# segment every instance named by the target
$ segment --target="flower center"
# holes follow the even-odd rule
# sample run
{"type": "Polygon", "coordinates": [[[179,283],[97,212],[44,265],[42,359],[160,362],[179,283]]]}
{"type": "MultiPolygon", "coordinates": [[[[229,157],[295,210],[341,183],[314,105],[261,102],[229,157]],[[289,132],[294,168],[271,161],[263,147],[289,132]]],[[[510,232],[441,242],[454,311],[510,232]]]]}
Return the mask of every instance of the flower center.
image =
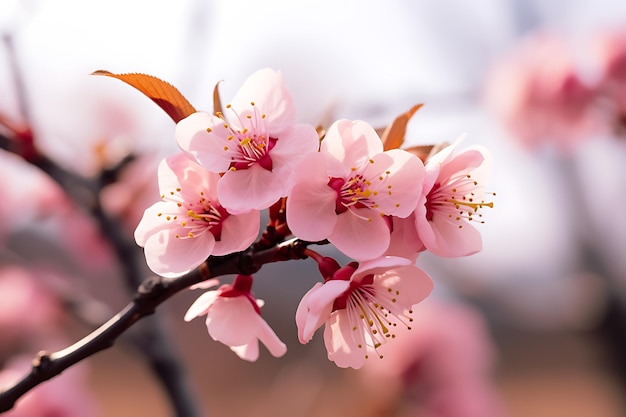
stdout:
{"type": "Polygon", "coordinates": [[[253,164],[258,164],[265,169],[272,171],[273,163],[270,154],[278,139],[269,136],[267,130],[266,115],[258,111],[254,102],[251,102],[251,108],[240,114],[229,104],[225,107],[230,110],[240,129],[235,129],[231,127],[226,118],[222,113],[216,113],[224,122],[224,127],[229,130],[231,134],[226,139],[233,142],[233,146],[225,145],[223,150],[231,153],[231,162],[229,168],[232,171],[250,168],[253,164]]]}
{"type": "Polygon", "coordinates": [[[340,214],[348,210],[349,207],[362,208],[375,208],[378,206],[369,197],[376,194],[370,190],[371,182],[367,180],[360,174],[352,177],[346,181],[343,178],[331,177],[327,185],[335,190],[337,194],[336,203],[336,213],[340,214]]]}
{"type": "Polygon", "coordinates": [[[177,188],[168,195],[161,195],[162,199],[166,201],[171,201],[176,203],[179,211],[175,213],[157,213],[157,217],[165,216],[166,221],[173,221],[178,223],[185,232],[174,234],[177,239],[192,238],[208,231],[214,235],[216,241],[220,241],[223,225],[223,221],[231,215],[218,204],[214,204],[204,196],[204,192],[201,191],[199,198],[197,196],[191,197],[180,188],[177,188]]]}
{"type": "MultiPolygon", "coordinates": [[[[478,217],[480,223],[484,223],[482,214],[478,211],[484,207],[493,207],[493,202],[486,202],[482,199],[479,200],[476,196],[483,194],[478,182],[473,179],[470,174],[460,174],[451,178],[446,184],[436,183],[427,196],[426,201],[426,216],[427,220],[431,221],[435,215],[443,215],[451,221],[461,222],[462,220],[473,221],[478,217]]],[[[464,227],[460,222],[458,228],[464,227]]],[[[495,196],[495,192],[490,194],[495,196]]]]}
{"type": "MultiPolygon", "coordinates": [[[[376,351],[384,343],[396,337],[392,330],[399,322],[403,324],[410,330],[410,324],[413,320],[410,306],[402,306],[398,301],[399,291],[382,285],[376,282],[374,274],[370,274],[358,281],[352,281],[348,290],[341,296],[336,299],[333,307],[333,311],[346,309],[347,314],[351,329],[355,334],[355,340],[358,340],[357,346],[362,349],[365,343],[376,351]]],[[[379,354],[380,359],[383,356],[379,354]]]]}

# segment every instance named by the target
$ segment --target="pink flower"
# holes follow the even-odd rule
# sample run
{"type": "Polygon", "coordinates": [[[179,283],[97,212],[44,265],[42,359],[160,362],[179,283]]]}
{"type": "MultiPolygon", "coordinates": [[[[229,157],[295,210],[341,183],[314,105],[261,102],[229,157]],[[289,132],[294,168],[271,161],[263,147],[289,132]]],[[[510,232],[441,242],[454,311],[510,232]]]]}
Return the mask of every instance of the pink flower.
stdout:
{"type": "Polygon", "coordinates": [[[252,209],[263,210],[287,194],[287,179],[305,154],[317,151],[319,144],[319,138],[313,126],[295,123],[295,110],[281,74],[270,69],[263,69],[250,76],[226,108],[226,114],[211,115],[203,112],[197,112],[179,122],[176,131],[176,138],[180,147],[194,157],[210,171],[224,174],[218,183],[218,196],[224,207],[234,213],[244,212],[252,209]]]}
{"type": "Polygon", "coordinates": [[[304,240],[313,241],[327,239],[349,257],[360,260],[378,258],[388,248],[390,241],[389,221],[384,216],[408,217],[415,208],[424,174],[423,164],[417,157],[405,151],[396,149],[383,152],[382,143],[374,129],[363,121],[339,120],[330,127],[322,143],[320,152],[307,155],[294,174],[287,201],[287,219],[289,227],[296,236],[304,240]]]}
{"type": "Polygon", "coordinates": [[[484,207],[493,207],[493,203],[484,201],[483,196],[484,192],[482,182],[491,166],[486,149],[481,147],[469,148],[455,155],[453,153],[459,141],[454,145],[448,146],[432,157],[426,164],[426,178],[423,185],[423,191],[415,211],[415,224],[418,234],[426,249],[438,256],[447,257],[457,257],[470,255],[482,250],[482,241],[480,233],[469,222],[482,223],[480,210],[484,207]]]}
{"type": "Polygon", "coordinates": [[[370,361],[363,368],[363,380],[372,390],[372,394],[382,396],[407,395],[409,401],[399,398],[392,400],[404,404],[414,404],[425,416],[440,417],[497,417],[505,414],[493,380],[495,348],[486,322],[479,312],[469,306],[449,301],[443,302],[430,298],[414,308],[413,330],[398,329],[397,341],[381,347],[380,352],[385,355],[386,361],[370,361]]]}
{"type": "Polygon", "coordinates": [[[575,56],[565,39],[548,32],[537,32],[528,37],[510,54],[502,58],[493,68],[487,78],[485,97],[487,104],[497,115],[516,138],[529,147],[537,147],[548,141],[555,143],[561,148],[568,150],[579,140],[601,131],[604,127],[604,117],[596,106],[597,97],[595,87],[584,82],[580,75],[575,60],[575,56]]]}
{"type": "Polygon", "coordinates": [[[62,308],[59,301],[42,285],[45,277],[40,271],[35,272],[15,266],[5,266],[0,271],[0,332],[2,339],[0,346],[0,354],[4,353],[4,349],[13,348],[34,335],[43,335],[47,329],[52,328],[57,321],[61,318],[62,308]]]}
{"type": "MultiPolygon", "coordinates": [[[[22,398],[18,400],[14,408],[2,415],[8,417],[89,417],[99,415],[93,395],[88,389],[87,375],[84,368],[79,365],[65,371],[60,375],[28,392],[22,398]]],[[[13,385],[20,379],[29,372],[32,367],[32,357],[21,356],[10,359],[0,373],[0,392],[13,385]]]]}
{"type": "MultiPolygon", "coordinates": [[[[252,283],[252,276],[238,275],[232,285],[222,285],[216,290],[209,291],[200,296],[191,306],[184,317],[185,322],[206,314],[206,324],[209,334],[213,339],[226,345],[241,358],[248,361],[256,361],[259,355],[258,341],[261,341],[268,349],[273,356],[280,357],[286,353],[286,346],[278,337],[267,323],[261,318],[260,309],[263,304],[263,300],[257,300],[250,291],[252,283]]],[[[213,279],[191,287],[192,289],[199,288],[209,288],[219,284],[218,279],[213,279]]]]}
{"type": "Polygon", "coordinates": [[[420,302],[432,292],[433,284],[429,276],[406,259],[397,257],[385,257],[359,264],[353,263],[337,270],[323,283],[318,283],[304,295],[297,309],[296,318],[300,343],[308,343],[318,328],[325,324],[324,337],[329,359],[341,367],[360,368],[371,353],[375,353],[382,358],[378,352],[380,346],[396,337],[395,328],[399,325],[411,328],[412,316],[412,306],[420,302]]]}
{"type": "Polygon", "coordinates": [[[208,171],[190,159],[183,153],[162,160],[158,171],[159,187],[163,201],[154,204],[146,210],[135,232],[136,243],[145,248],[145,254],[148,265],[155,273],[167,277],[179,276],[198,266],[210,255],[220,256],[246,249],[257,237],[260,225],[260,215],[258,211],[237,215],[230,214],[220,203],[216,194],[216,186],[219,176],[208,171]]]}

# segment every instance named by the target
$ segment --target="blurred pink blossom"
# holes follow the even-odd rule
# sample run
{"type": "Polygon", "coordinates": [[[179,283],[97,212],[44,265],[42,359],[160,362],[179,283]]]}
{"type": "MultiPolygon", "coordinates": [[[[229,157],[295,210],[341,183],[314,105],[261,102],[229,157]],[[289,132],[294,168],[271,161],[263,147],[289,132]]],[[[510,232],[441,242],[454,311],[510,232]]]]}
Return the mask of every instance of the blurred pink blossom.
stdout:
{"type": "MultiPolygon", "coordinates": [[[[184,317],[185,322],[206,314],[206,324],[209,334],[213,339],[226,345],[241,358],[248,361],[257,361],[259,354],[258,342],[261,341],[268,349],[273,356],[280,357],[286,353],[287,348],[261,316],[260,309],[264,302],[255,298],[251,292],[252,276],[238,275],[232,285],[224,284],[216,290],[208,291],[201,295],[190,307],[184,317]]],[[[212,279],[193,286],[190,289],[208,289],[219,284],[218,279],[212,279]]]]}
{"type": "MultiPolygon", "coordinates": [[[[2,415],[8,417],[92,417],[98,415],[96,403],[87,387],[87,376],[84,368],[80,366],[74,366],[53,379],[44,383],[25,394],[22,398],[18,400],[14,408],[2,415]]],[[[16,357],[9,361],[5,367],[0,371],[0,392],[3,388],[11,386],[30,371],[32,358],[22,357],[16,357]]]]}
{"type": "Polygon", "coordinates": [[[424,271],[410,264],[409,260],[397,257],[385,257],[358,264],[354,262],[336,270],[330,277],[325,277],[325,282],[316,284],[303,296],[296,313],[296,321],[300,343],[308,343],[317,329],[325,324],[324,339],[329,359],[341,367],[361,368],[371,354],[381,355],[379,348],[392,339],[396,339],[398,328],[413,326],[412,307],[429,295],[433,287],[432,280],[424,271]]]}
{"type": "MultiPolygon", "coordinates": [[[[607,30],[596,34],[593,40],[593,47],[600,71],[599,89],[608,97],[615,106],[621,117],[626,119],[626,30],[620,28],[615,30],[607,30]]],[[[626,120],[622,120],[622,124],[626,124],[626,120]]]]}
{"type": "Polygon", "coordinates": [[[58,302],[42,283],[37,281],[33,273],[23,268],[15,266],[9,266],[0,269],[0,325],[1,345],[0,352],[4,349],[9,349],[14,344],[32,336],[44,334],[61,316],[61,309],[58,302]]]}
{"type": "Polygon", "coordinates": [[[376,395],[389,396],[388,401],[397,401],[396,396],[407,396],[411,401],[416,416],[427,417],[498,417],[504,414],[492,378],[494,355],[494,347],[484,320],[479,312],[465,305],[450,301],[440,301],[432,298],[413,307],[413,322],[410,330],[403,327],[396,330],[398,335],[395,342],[380,346],[379,351],[386,359],[379,361],[369,361],[363,369],[363,383],[376,395]]]}
{"type": "Polygon", "coordinates": [[[486,103],[504,123],[513,135],[526,145],[532,148],[540,146],[545,142],[552,142],[562,149],[569,149],[579,140],[602,131],[606,128],[605,118],[597,107],[596,86],[583,81],[573,53],[567,40],[552,32],[535,32],[522,41],[520,45],[495,64],[486,79],[485,94],[486,103]]]}

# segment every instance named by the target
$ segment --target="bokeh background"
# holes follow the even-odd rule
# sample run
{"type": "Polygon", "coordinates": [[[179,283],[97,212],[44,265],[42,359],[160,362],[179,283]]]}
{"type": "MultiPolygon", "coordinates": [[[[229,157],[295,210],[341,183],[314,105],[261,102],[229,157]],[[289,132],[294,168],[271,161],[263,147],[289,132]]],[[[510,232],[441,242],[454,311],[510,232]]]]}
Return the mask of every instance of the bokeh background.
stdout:
{"type": "MultiPolygon", "coordinates": [[[[626,3],[618,0],[390,1],[152,1],[0,0],[0,114],[5,136],[12,132],[8,125],[31,127],[38,147],[66,170],[91,178],[131,154],[136,157],[102,198],[105,209],[119,218],[119,229],[131,235],[143,209],[157,199],[155,168],[161,157],[177,152],[173,123],[157,106],[120,81],[88,75],[95,70],[148,73],[173,83],[197,109],[212,110],[212,89],[219,80],[222,97],[231,97],[247,76],[264,66],[282,70],[301,121],[316,124],[343,118],[364,120],[382,127],[417,103],[426,103],[408,124],[407,145],[452,142],[465,131],[468,135],[462,145],[481,144],[491,150],[494,174],[486,188],[497,193],[494,208],[484,212],[483,252],[461,259],[441,259],[424,253],[416,262],[435,279],[435,292],[422,307],[422,331],[398,354],[410,367],[382,361],[359,371],[337,369],[327,358],[320,333],[306,347],[298,344],[294,315],[300,297],[319,279],[311,261],[265,266],[255,281],[254,293],[267,301],[262,314],[289,348],[286,357],[275,360],[264,349],[257,363],[246,363],[208,336],[201,319],[185,324],[182,317],[199,292],[187,291],[176,296],[157,311],[158,320],[188,374],[191,390],[205,416],[441,416],[626,417],[626,220],[626,145],[624,141],[626,75],[593,105],[593,122],[584,120],[592,86],[605,76],[606,51],[599,46],[603,35],[614,33],[625,53],[626,3]]],[[[0,364],[11,370],[19,353],[31,357],[39,350],[60,349],[89,332],[97,321],[121,309],[130,299],[112,251],[91,220],[68,202],[55,184],[14,154],[0,154],[0,235],[0,364]]],[[[58,378],[59,389],[48,396],[66,404],[77,403],[59,416],[171,416],[168,401],[130,336],[58,378]]]]}

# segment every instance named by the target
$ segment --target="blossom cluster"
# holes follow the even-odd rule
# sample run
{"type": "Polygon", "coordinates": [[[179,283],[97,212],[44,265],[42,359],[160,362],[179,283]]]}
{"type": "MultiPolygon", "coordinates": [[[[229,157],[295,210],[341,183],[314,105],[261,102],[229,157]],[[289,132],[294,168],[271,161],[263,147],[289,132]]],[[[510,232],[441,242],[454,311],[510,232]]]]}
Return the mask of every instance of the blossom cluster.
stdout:
{"type": "MultiPolygon", "coordinates": [[[[322,133],[312,125],[297,123],[294,105],[281,73],[267,68],[252,74],[224,109],[211,113],[197,111],[177,122],[175,137],[181,152],[160,162],[158,177],[161,200],[146,210],[135,232],[136,242],[144,248],[148,266],[157,274],[170,278],[184,275],[212,257],[247,250],[260,234],[260,212],[281,201],[285,201],[284,239],[291,236],[306,242],[329,243],[354,261],[342,266],[332,257],[323,256],[307,248],[306,255],[318,263],[321,279],[303,297],[295,314],[299,340],[306,344],[323,325],[328,358],[341,367],[359,368],[370,355],[380,356],[379,347],[396,337],[395,327],[412,327],[413,306],[428,296],[434,286],[430,277],[415,264],[419,254],[426,250],[443,257],[467,256],[482,250],[481,236],[471,223],[481,223],[481,209],[493,204],[484,200],[483,184],[489,173],[489,156],[485,149],[473,146],[457,152],[459,140],[424,159],[406,149],[386,149],[375,128],[361,120],[337,120],[322,133]]],[[[238,275],[230,285],[213,279],[195,286],[203,289],[220,286],[201,295],[186,314],[185,321],[204,315],[210,336],[231,348],[241,358],[253,361],[259,356],[258,340],[277,358],[286,352],[286,347],[261,316],[262,302],[252,294],[253,276],[238,275]]]]}

